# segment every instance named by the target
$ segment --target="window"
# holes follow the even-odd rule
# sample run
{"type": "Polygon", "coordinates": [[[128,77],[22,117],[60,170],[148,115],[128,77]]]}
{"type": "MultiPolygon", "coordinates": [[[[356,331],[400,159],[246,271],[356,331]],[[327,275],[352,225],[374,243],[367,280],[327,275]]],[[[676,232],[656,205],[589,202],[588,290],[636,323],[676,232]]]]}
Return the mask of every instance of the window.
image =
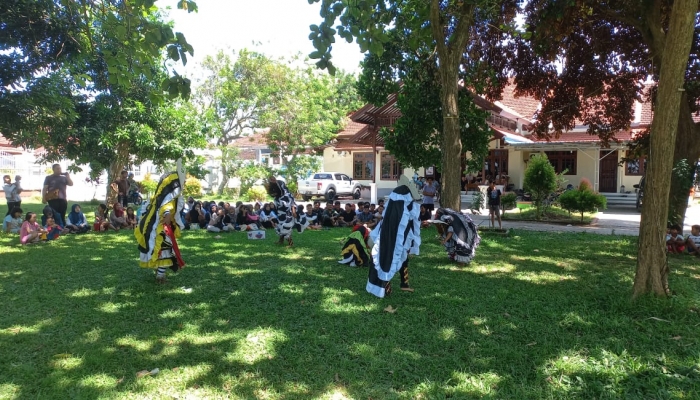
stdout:
{"type": "Polygon", "coordinates": [[[486,177],[487,180],[494,179],[498,176],[508,175],[508,150],[490,150],[488,156],[484,160],[483,176],[486,177]]]}
{"type": "Polygon", "coordinates": [[[318,173],[314,175],[313,179],[318,180],[330,180],[334,178],[330,175],[332,174],[324,173],[318,173]]]}
{"type": "Polygon", "coordinates": [[[353,179],[358,180],[372,180],[374,171],[374,161],[375,161],[373,152],[361,153],[353,152],[353,179]]]}
{"type": "Polygon", "coordinates": [[[563,175],[576,175],[577,155],[577,151],[547,151],[545,153],[554,168],[556,173],[562,173],[562,171],[566,170],[566,173],[563,175]]]}
{"type": "MultiPolygon", "coordinates": [[[[646,157],[642,157],[632,160],[627,160],[625,163],[625,175],[632,176],[642,176],[645,174],[646,164],[646,157]]],[[[629,156],[629,153],[626,155],[629,156]]]]}
{"type": "Polygon", "coordinates": [[[391,180],[395,181],[398,180],[403,170],[403,169],[398,161],[394,156],[387,152],[383,152],[381,155],[381,180],[391,180]]]}

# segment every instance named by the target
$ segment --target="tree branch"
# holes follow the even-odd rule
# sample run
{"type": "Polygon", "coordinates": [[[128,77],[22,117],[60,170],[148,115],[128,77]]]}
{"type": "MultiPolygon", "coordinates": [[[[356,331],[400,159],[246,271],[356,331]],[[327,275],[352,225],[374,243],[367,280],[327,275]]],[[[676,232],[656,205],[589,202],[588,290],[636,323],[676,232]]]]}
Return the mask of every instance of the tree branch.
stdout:
{"type": "Polygon", "coordinates": [[[430,25],[433,38],[436,41],[438,54],[441,60],[444,60],[447,55],[447,48],[445,42],[445,36],[444,29],[441,24],[440,12],[439,5],[439,0],[432,0],[430,8],[430,25]]]}

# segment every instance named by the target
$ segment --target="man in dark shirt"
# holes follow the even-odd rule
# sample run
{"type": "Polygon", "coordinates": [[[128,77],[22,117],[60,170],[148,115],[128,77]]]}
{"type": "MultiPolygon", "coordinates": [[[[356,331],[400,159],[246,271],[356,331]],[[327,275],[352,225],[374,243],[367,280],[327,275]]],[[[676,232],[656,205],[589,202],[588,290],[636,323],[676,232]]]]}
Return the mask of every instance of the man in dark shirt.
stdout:
{"type": "Polygon", "coordinates": [[[500,211],[500,203],[501,193],[500,189],[497,189],[493,180],[489,181],[489,186],[487,190],[487,196],[490,213],[490,226],[495,228],[494,216],[495,218],[496,216],[499,224],[499,229],[503,228],[502,227],[500,211]]]}
{"type": "Polygon", "coordinates": [[[130,187],[127,175],[129,173],[126,171],[121,171],[120,176],[117,180],[113,182],[110,186],[117,194],[117,201],[122,204],[124,208],[128,207],[128,199],[129,187],[130,187]]]}
{"type": "Polygon", "coordinates": [[[62,216],[62,221],[65,221],[67,208],[67,201],[66,186],[73,186],[73,182],[68,173],[62,173],[60,164],[55,164],[52,166],[53,174],[46,176],[42,191],[42,202],[47,204],[57,213],[62,216]]]}
{"type": "Polygon", "coordinates": [[[339,226],[353,226],[356,219],[358,217],[352,208],[351,204],[346,204],[345,209],[345,210],[340,213],[340,217],[339,226]]]}
{"type": "Polygon", "coordinates": [[[368,204],[364,204],[362,211],[357,217],[359,223],[371,229],[376,225],[374,214],[370,212],[370,207],[368,204]]]}
{"type": "Polygon", "coordinates": [[[325,227],[331,227],[338,226],[338,214],[335,210],[332,203],[326,203],[326,208],[322,214],[322,225],[325,227]]]}

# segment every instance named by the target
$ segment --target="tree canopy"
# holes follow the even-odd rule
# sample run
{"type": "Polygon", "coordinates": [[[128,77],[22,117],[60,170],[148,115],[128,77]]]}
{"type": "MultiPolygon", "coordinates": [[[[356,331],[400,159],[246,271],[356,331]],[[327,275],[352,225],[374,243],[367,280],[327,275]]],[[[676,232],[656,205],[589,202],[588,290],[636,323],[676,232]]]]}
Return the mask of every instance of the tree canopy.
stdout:
{"type": "MultiPolygon", "coordinates": [[[[434,75],[429,79],[426,75],[416,81],[440,83],[432,92],[438,94],[442,125],[434,125],[427,135],[437,132],[435,142],[440,144],[443,194],[441,198],[444,206],[458,209],[460,205],[460,192],[461,160],[463,155],[462,126],[467,126],[460,113],[472,109],[466,104],[468,97],[460,100],[460,86],[478,93],[498,93],[504,82],[497,66],[501,64],[497,59],[506,53],[508,35],[517,9],[516,1],[497,2],[490,0],[482,0],[471,2],[430,0],[432,1],[407,0],[388,3],[380,0],[359,2],[350,0],[309,0],[311,4],[321,1],[321,16],[324,20],[318,25],[312,25],[309,37],[316,49],[309,57],[318,59],[317,66],[335,73],[330,55],[336,34],[349,42],[356,39],[362,51],[369,52],[365,67],[376,57],[371,83],[383,94],[400,79],[414,77],[408,71],[420,71],[434,75]]],[[[407,93],[427,95],[412,82],[404,82],[407,93]]],[[[412,101],[406,100],[403,105],[418,104],[419,98],[412,101]]],[[[473,113],[466,119],[479,118],[478,113],[473,113]]],[[[437,111],[434,105],[428,109],[433,112],[437,111]]],[[[411,141],[410,137],[404,135],[403,140],[411,141]]],[[[416,149],[423,144],[414,143],[416,149]]],[[[423,123],[422,128],[430,129],[423,123]]]]}

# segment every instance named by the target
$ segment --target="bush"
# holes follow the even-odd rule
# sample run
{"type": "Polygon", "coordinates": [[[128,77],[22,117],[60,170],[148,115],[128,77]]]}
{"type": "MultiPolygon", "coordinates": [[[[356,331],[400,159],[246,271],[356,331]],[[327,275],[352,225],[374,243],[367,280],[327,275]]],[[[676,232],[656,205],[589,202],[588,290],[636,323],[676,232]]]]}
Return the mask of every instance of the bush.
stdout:
{"type": "Polygon", "coordinates": [[[292,195],[293,196],[295,196],[297,194],[298,190],[298,185],[296,181],[291,181],[293,182],[287,182],[286,184],[289,191],[292,195]]]}
{"type": "Polygon", "coordinates": [[[157,187],[158,181],[153,179],[151,173],[147,173],[144,178],[140,183],[141,191],[142,189],[142,194],[146,196],[146,197],[150,197],[155,191],[157,187]]]}
{"type": "Polygon", "coordinates": [[[201,183],[199,179],[193,176],[188,174],[186,179],[183,193],[185,197],[190,197],[197,198],[201,196],[202,191],[202,187],[201,183]]]}
{"type": "Polygon", "coordinates": [[[485,206],[485,196],[481,190],[478,190],[473,194],[472,199],[471,209],[472,213],[480,214],[480,210],[484,208],[485,206]]]}
{"type": "Polygon", "coordinates": [[[515,208],[517,204],[517,197],[515,193],[507,193],[501,197],[501,204],[503,209],[505,210],[509,210],[515,208]]]}
{"type": "Polygon", "coordinates": [[[570,212],[579,212],[583,222],[584,212],[593,212],[600,208],[605,208],[607,201],[606,197],[594,192],[585,185],[581,184],[578,190],[570,190],[563,193],[559,196],[558,200],[562,208],[566,209],[570,212]]]}
{"type": "Polygon", "coordinates": [[[242,196],[243,200],[249,202],[257,201],[264,202],[267,200],[268,196],[267,192],[264,186],[253,186],[242,196]]]}
{"type": "Polygon", "coordinates": [[[525,173],[524,186],[525,190],[531,194],[532,202],[536,209],[536,219],[541,219],[542,213],[544,206],[544,202],[552,192],[556,190],[557,186],[557,176],[553,167],[550,163],[547,157],[543,154],[538,154],[530,159],[525,173]]]}

